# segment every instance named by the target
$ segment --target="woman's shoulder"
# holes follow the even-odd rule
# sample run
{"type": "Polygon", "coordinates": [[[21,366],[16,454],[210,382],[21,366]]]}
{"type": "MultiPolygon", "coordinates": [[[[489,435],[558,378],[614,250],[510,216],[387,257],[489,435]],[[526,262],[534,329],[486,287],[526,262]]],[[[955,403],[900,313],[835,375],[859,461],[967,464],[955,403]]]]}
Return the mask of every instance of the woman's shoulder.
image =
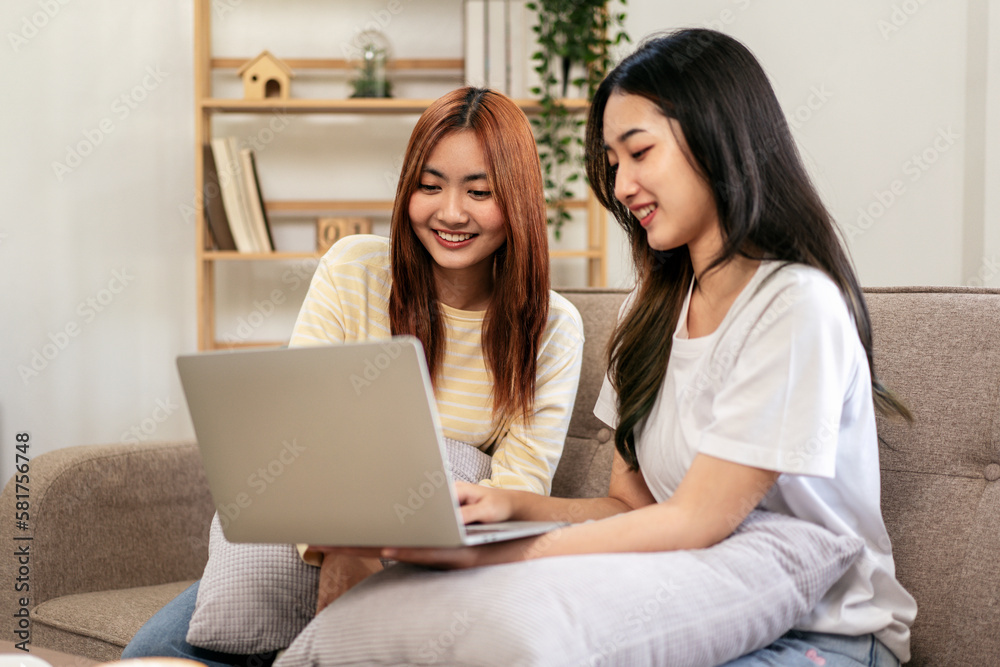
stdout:
{"type": "Polygon", "coordinates": [[[801,263],[772,260],[762,261],[758,274],[760,278],[759,283],[760,292],[766,289],[777,291],[785,289],[797,289],[810,292],[839,291],[833,280],[823,271],[815,267],[801,263]]]}
{"type": "Polygon", "coordinates": [[[777,298],[791,301],[804,307],[811,305],[820,305],[826,308],[833,302],[838,302],[846,306],[843,295],[831,277],[821,270],[805,264],[773,261],[766,261],[761,264],[752,298],[757,300],[771,301],[777,298]]]}
{"type": "Polygon", "coordinates": [[[391,280],[391,273],[389,259],[389,238],[373,235],[351,235],[338,240],[321,259],[314,279],[314,283],[360,295],[376,293],[387,299],[391,280]]]}
{"type": "Polygon", "coordinates": [[[821,270],[804,264],[773,261],[764,261],[751,285],[751,294],[744,304],[740,319],[757,323],[762,320],[773,321],[779,318],[790,318],[805,327],[823,329],[832,326],[853,330],[853,321],[845,297],[831,277],[821,270]]]}
{"type": "Polygon", "coordinates": [[[557,334],[583,342],[584,336],[582,317],[574,304],[564,296],[550,289],[549,296],[549,314],[546,329],[546,335],[550,337],[557,334]]]}
{"type": "Polygon", "coordinates": [[[390,245],[387,237],[368,234],[357,234],[343,237],[333,244],[323,257],[323,262],[330,266],[334,266],[350,264],[367,264],[388,265],[390,245]]]}
{"type": "Polygon", "coordinates": [[[388,259],[390,246],[388,237],[370,234],[352,234],[344,237],[335,242],[324,255],[323,260],[330,264],[340,264],[384,258],[388,259]]]}

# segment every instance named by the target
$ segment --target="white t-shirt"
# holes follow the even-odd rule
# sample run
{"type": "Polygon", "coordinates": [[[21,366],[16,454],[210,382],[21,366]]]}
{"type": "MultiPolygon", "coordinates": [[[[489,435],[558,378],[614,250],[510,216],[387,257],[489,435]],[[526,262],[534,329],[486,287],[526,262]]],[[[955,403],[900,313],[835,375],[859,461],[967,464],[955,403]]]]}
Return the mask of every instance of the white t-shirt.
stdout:
{"type": "MultiPolygon", "coordinates": [[[[881,516],[878,448],[868,361],[846,304],[835,283],[820,271],[803,265],[763,262],[716,330],[708,336],[689,339],[686,326],[690,289],[673,340],[666,376],[650,414],[636,429],[636,453],[644,479],[658,503],[671,497],[698,452],[725,460],[782,473],[759,507],[817,523],[837,534],[856,535],[866,542],[862,555],[810,613],[796,624],[796,629],[854,636],[873,633],[903,661],[909,660],[909,628],[916,614],[916,602],[896,579],[890,541],[881,516]]],[[[617,399],[607,378],[593,413],[611,426],[617,425],[617,399]]]]}

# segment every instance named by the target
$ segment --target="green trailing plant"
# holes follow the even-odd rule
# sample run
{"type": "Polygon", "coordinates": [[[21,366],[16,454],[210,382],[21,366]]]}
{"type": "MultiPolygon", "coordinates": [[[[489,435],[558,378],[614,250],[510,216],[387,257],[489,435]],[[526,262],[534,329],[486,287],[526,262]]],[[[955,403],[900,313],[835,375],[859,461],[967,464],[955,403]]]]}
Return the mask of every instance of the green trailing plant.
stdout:
{"type": "Polygon", "coordinates": [[[525,6],[538,14],[538,21],[534,28],[539,49],[532,56],[541,84],[530,91],[539,98],[540,113],[532,119],[542,166],[550,223],[558,240],[563,225],[572,218],[564,203],[574,195],[570,187],[583,175],[582,152],[584,140],[582,129],[586,121],[568,110],[563,102],[571,86],[586,87],[588,100],[612,65],[611,46],[631,41],[623,27],[625,0],[533,0],[525,6]],[[610,4],[619,5],[616,11],[610,8],[610,4]],[[582,73],[571,79],[574,70],[582,73]]]}

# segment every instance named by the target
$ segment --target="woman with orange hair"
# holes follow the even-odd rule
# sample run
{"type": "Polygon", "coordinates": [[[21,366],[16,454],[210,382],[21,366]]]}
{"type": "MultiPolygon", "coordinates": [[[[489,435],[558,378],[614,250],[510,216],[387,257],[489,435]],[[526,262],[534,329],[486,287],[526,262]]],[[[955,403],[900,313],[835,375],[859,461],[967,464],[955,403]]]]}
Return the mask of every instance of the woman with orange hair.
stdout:
{"type": "MultiPolygon", "coordinates": [[[[528,119],[512,101],[497,92],[469,87],[456,90],[435,101],[421,116],[412,132],[397,190],[389,238],[364,235],[347,237],[337,242],[320,261],[290,339],[293,346],[347,342],[410,334],[423,343],[445,437],[477,448],[491,455],[490,474],[481,485],[549,494],[571,416],[582,359],[583,329],[579,314],[570,302],[549,290],[546,215],[539,159],[528,119]]],[[[157,655],[193,658],[207,664],[268,664],[274,653],[244,656],[193,647],[186,639],[198,592],[198,582],[152,617],[127,647],[122,658],[157,655]]],[[[382,565],[378,560],[324,553],[300,546],[305,561],[321,566],[318,610],[382,565]]]]}
{"type": "MultiPolygon", "coordinates": [[[[537,149],[526,116],[509,98],[487,89],[462,88],[440,98],[421,116],[410,138],[397,191],[389,239],[372,236],[345,237],[328,252],[315,275],[293,333],[292,345],[320,344],[410,334],[422,341],[433,382],[445,437],[492,452],[491,475],[482,485],[548,494],[563,445],[579,377],[583,335],[579,314],[567,300],[550,291],[545,208],[537,149]]],[[[381,566],[378,560],[324,560],[324,582],[340,582],[339,586],[321,586],[319,607],[381,566]]],[[[306,550],[303,557],[318,564],[321,552],[306,550]]]]}

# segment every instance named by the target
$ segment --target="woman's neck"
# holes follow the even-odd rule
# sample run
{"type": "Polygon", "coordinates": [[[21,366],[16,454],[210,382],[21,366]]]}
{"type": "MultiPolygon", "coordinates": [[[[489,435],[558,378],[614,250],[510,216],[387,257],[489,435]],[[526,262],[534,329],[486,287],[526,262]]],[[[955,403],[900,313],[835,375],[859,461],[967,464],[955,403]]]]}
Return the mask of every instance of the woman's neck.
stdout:
{"type": "Polygon", "coordinates": [[[695,283],[688,309],[687,327],[689,337],[694,338],[708,335],[715,331],[721,323],[738,296],[750,281],[759,267],[760,261],[737,255],[720,265],[708,270],[708,262],[695,262],[692,256],[692,262],[695,274],[695,283]]]}
{"type": "Polygon", "coordinates": [[[474,311],[482,311],[488,308],[493,292],[493,262],[484,262],[479,265],[459,270],[447,269],[437,265],[432,268],[437,292],[436,296],[438,301],[446,305],[459,310],[474,311]]]}

